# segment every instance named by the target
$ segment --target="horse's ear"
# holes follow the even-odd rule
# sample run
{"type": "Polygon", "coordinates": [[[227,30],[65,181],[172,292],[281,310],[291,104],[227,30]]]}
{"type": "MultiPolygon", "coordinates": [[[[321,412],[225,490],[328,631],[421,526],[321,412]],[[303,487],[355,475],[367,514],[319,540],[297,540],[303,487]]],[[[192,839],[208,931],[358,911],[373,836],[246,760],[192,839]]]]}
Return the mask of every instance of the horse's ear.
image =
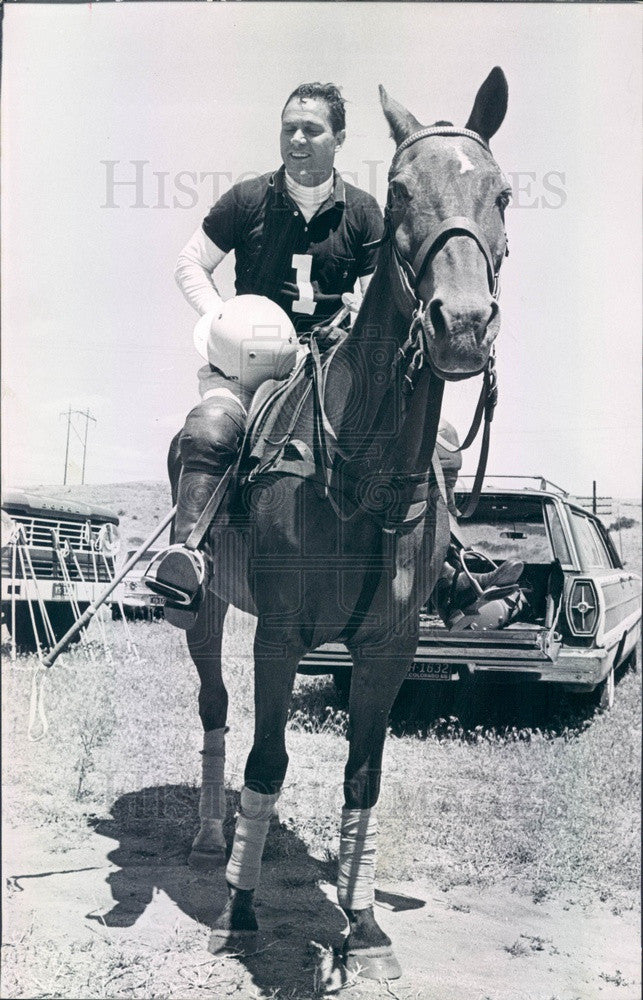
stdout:
{"type": "Polygon", "coordinates": [[[472,111],[465,127],[476,132],[487,141],[498,131],[504,119],[507,110],[508,96],[508,87],[506,78],[502,70],[498,67],[494,67],[478,91],[472,111]]]}
{"type": "Polygon", "coordinates": [[[383,86],[379,84],[379,90],[381,103],[384,114],[390,126],[394,140],[398,146],[410,135],[422,128],[422,126],[413,115],[400,104],[389,96],[383,86]]]}

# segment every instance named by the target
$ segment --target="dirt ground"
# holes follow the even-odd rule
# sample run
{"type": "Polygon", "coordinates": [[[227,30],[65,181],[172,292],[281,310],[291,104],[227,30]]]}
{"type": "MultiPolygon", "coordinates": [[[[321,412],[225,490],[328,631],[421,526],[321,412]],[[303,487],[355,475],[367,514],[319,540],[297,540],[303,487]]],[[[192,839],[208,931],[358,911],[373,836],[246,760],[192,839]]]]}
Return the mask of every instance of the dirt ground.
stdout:
{"type": "MultiPolygon", "coordinates": [[[[114,955],[113,974],[101,983],[100,996],[173,996],[313,998],[341,986],[341,996],[379,1000],[389,996],[409,1000],[640,1000],[638,923],[634,912],[615,913],[601,903],[585,909],[561,899],[538,902],[500,886],[482,892],[462,887],[442,893],[424,882],[379,883],[376,904],[377,918],[392,939],[404,976],[392,983],[346,982],[332,954],[341,941],[345,922],[334,901],[332,865],[311,858],[282,826],[277,832],[278,852],[268,849],[257,909],[262,931],[256,955],[217,958],[207,952],[208,926],[222,907],[225,894],[223,872],[195,873],[178,857],[148,838],[118,831],[99,821],[91,838],[82,847],[62,852],[53,846],[51,832],[11,828],[4,832],[4,916],[16,948],[28,942],[35,954],[51,951],[77,962],[98,943],[105,953],[114,955]],[[135,977],[143,953],[147,964],[155,949],[169,981],[185,981],[187,990],[163,993],[147,978],[147,989],[135,977]]],[[[49,977],[49,991],[41,992],[35,970],[32,992],[27,992],[23,969],[21,993],[11,992],[10,971],[5,967],[3,996],[67,996],[64,969],[49,977]]]]}

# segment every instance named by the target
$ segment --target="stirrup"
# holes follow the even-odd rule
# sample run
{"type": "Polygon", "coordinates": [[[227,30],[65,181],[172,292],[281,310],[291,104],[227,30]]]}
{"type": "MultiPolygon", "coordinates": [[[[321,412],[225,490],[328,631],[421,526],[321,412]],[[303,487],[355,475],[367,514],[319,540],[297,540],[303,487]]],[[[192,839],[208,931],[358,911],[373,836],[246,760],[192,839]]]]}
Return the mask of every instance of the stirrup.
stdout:
{"type": "Polygon", "coordinates": [[[153,558],[145,571],[143,578],[146,585],[154,592],[163,596],[173,604],[179,607],[190,607],[201,592],[206,573],[204,554],[197,549],[189,549],[183,544],[174,544],[160,552],[153,558]]]}

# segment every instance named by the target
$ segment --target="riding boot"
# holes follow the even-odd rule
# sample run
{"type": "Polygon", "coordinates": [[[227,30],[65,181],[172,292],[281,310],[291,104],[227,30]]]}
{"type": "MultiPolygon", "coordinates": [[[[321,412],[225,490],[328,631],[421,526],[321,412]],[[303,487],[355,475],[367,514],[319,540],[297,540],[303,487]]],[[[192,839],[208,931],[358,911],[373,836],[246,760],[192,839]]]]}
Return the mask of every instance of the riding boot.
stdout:
{"type": "Polygon", "coordinates": [[[207,585],[205,560],[199,549],[185,546],[202,512],[222,479],[223,473],[213,474],[195,470],[183,469],[179,481],[176,512],[173,530],[173,544],[158,555],[146,570],[145,581],[151,590],[166,597],[165,619],[178,628],[189,629],[194,623],[207,585]]]}
{"type": "MultiPolygon", "coordinates": [[[[436,585],[435,596],[438,610],[445,623],[454,612],[466,608],[475,602],[481,595],[469,578],[466,573],[457,571],[449,562],[445,562],[441,575],[436,585]]],[[[505,587],[518,581],[524,569],[524,565],[521,561],[508,559],[490,573],[472,573],[471,575],[483,593],[490,590],[505,587]]]]}

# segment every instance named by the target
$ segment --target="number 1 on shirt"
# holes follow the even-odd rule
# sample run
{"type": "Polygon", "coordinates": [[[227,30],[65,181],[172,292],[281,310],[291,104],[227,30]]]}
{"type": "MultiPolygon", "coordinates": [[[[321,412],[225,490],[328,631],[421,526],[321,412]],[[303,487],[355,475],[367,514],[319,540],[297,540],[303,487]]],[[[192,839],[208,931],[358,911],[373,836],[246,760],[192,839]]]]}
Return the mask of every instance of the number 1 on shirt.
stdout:
{"type": "Polygon", "coordinates": [[[292,312],[310,315],[314,313],[316,306],[314,299],[314,294],[311,282],[312,255],[308,254],[293,254],[292,261],[292,265],[296,272],[296,276],[295,280],[299,290],[299,298],[292,302],[292,312]]]}

